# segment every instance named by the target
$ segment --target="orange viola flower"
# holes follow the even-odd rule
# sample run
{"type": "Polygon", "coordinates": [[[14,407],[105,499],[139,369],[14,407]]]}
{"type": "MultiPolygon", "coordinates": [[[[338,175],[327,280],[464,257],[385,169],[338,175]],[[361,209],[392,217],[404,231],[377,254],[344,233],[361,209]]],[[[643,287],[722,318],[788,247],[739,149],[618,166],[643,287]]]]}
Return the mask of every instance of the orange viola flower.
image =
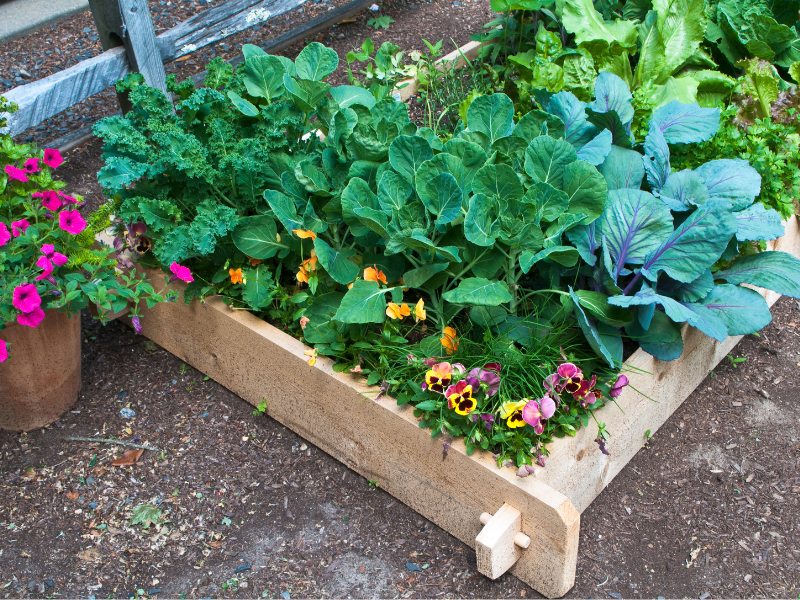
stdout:
{"type": "Polygon", "coordinates": [[[243,274],[241,268],[234,269],[230,268],[229,273],[231,279],[231,283],[235,284],[239,283],[243,283],[243,274]]]}
{"type": "Polygon", "coordinates": [[[457,350],[458,346],[458,339],[456,330],[452,327],[444,327],[443,336],[440,340],[442,345],[445,349],[448,354],[453,354],[453,352],[457,350]]]}
{"type": "Polygon", "coordinates": [[[309,239],[313,240],[317,237],[315,233],[311,230],[307,230],[296,229],[291,232],[296,235],[301,239],[309,239]]]}
{"type": "Polygon", "coordinates": [[[256,266],[264,262],[264,260],[262,259],[256,259],[248,256],[251,266],[256,266]]]}
{"type": "Polygon", "coordinates": [[[304,260],[300,266],[297,274],[296,275],[298,282],[305,283],[309,282],[310,273],[316,270],[317,259],[315,251],[311,249],[311,255],[309,259],[304,260]]]}
{"type": "Polygon", "coordinates": [[[406,304],[398,305],[393,302],[389,302],[386,312],[387,316],[393,319],[401,319],[411,314],[410,307],[406,304]]]}
{"type": "Polygon", "coordinates": [[[317,361],[317,349],[315,348],[304,351],[304,355],[309,357],[308,361],[307,361],[310,366],[314,366],[314,365],[317,361]]]}
{"type": "Polygon", "coordinates": [[[375,266],[373,267],[367,267],[364,271],[364,280],[369,281],[382,282],[383,284],[387,284],[387,280],[385,274],[375,266]]]}

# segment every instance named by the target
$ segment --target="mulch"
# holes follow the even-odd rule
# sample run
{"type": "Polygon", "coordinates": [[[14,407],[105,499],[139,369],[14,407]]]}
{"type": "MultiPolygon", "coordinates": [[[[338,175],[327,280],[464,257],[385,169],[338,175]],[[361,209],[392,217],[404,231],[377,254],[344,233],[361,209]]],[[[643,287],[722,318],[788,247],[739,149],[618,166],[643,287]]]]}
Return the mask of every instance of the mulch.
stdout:
{"type": "MultiPolygon", "coordinates": [[[[83,316],[83,388],[77,403],[52,426],[26,434],[0,432],[0,592],[7,597],[486,597],[538,597],[537,593],[509,574],[493,582],[476,573],[474,551],[267,416],[253,414],[252,406],[117,321],[102,327],[87,314],[83,316]],[[133,467],[116,467],[110,463],[129,448],[105,443],[70,441],[68,437],[112,438],[152,446],[133,467]]],[[[747,336],[682,405],[583,514],[576,584],[567,597],[621,598],[626,597],[796,597],[800,586],[800,409],[796,400],[800,379],[800,303],[784,298],[773,309],[774,321],[758,336],[747,336]]],[[[366,24],[367,14],[324,34],[341,55],[367,37],[390,40],[407,49],[420,48],[419,35],[434,41],[449,35],[459,45],[488,18],[488,2],[383,3],[381,8],[397,21],[378,36],[366,24]]],[[[90,207],[103,199],[93,175],[100,168],[100,143],[94,141],[69,153],[68,161],[59,171],[70,191],[86,195],[90,207]]],[[[97,99],[31,134],[40,143],[98,116],[117,110],[111,96],[97,99]]],[[[0,78],[15,77],[11,61],[31,66],[51,32],[45,31],[2,47],[0,78]],[[19,54],[6,58],[12,46],[19,54]]],[[[83,31],[86,16],[57,25],[58,31],[83,31]]]]}

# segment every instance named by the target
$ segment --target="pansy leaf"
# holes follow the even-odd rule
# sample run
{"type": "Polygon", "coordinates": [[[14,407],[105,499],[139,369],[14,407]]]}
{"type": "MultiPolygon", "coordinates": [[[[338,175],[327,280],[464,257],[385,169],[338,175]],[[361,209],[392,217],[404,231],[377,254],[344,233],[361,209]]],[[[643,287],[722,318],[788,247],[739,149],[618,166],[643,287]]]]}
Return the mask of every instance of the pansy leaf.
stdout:
{"type": "Polygon", "coordinates": [[[491,145],[498,139],[511,135],[514,130],[514,106],[512,101],[506,94],[492,94],[490,95],[482,95],[473,100],[467,111],[467,125],[470,131],[481,133],[487,136],[491,145]]]}
{"type": "Polygon", "coordinates": [[[633,150],[612,146],[608,155],[598,169],[605,179],[609,190],[627,188],[640,189],[645,173],[644,160],[642,154],[633,150]]]}
{"type": "Polygon", "coordinates": [[[444,225],[454,220],[461,213],[462,195],[461,189],[453,176],[449,173],[441,173],[426,183],[426,194],[421,198],[426,208],[433,214],[437,224],[444,225]]]}
{"type": "Polygon", "coordinates": [[[603,245],[608,251],[615,264],[612,276],[616,280],[620,275],[625,264],[642,264],[649,253],[656,249],[673,232],[672,217],[668,208],[651,194],[641,190],[620,189],[609,191],[605,211],[601,218],[600,225],[603,245]]]}
{"type": "Polygon", "coordinates": [[[582,224],[587,224],[598,218],[603,212],[606,205],[608,188],[604,178],[595,167],[584,161],[579,160],[565,167],[562,189],[569,198],[568,213],[573,214],[583,214],[585,218],[582,224]]]}
{"type": "Polygon", "coordinates": [[[580,303],[580,300],[571,287],[569,289],[570,297],[574,306],[574,311],[578,324],[585,336],[587,341],[596,354],[606,360],[612,369],[616,367],[615,357],[611,350],[605,344],[602,336],[598,330],[595,324],[590,321],[580,303]]]}
{"type": "Polygon", "coordinates": [[[728,202],[711,200],[688,216],[660,246],[649,253],[642,268],[642,274],[652,281],[656,281],[660,272],[664,272],[677,281],[692,282],[719,259],[737,228],[736,219],[730,211],[728,202]]]}
{"type": "Polygon", "coordinates": [[[433,151],[427,141],[421,137],[417,136],[401,136],[394,139],[391,144],[389,150],[389,160],[393,168],[405,178],[408,182],[413,182],[418,168],[426,161],[434,157],[433,151]]]}
{"type": "Polygon", "coordinates": [[[349,259],[353,258],[356,254],[355,250],[351,248],[343,248],[338,251],[335,250],[321,238],[317,237],[314,241],[314,248],[318,259],[321,265],[336,282],[345,285],[353,282],[356,278],[359,272],[359,267],[349,259]]]}
{"type": "Polygon", "coordinates": [[[495,196],[504,200],[516,200],[522,197],[524,192],[523,188],[518,176],[510,166],[503,164],[484,165],[477,173],[473,181],[473,191],[477,194],[482,194],[490,198],[495,196]]]}
{"type": "Polygon", "coordinates": [[[714,280],[724,280],[731,284],[740,284],[745,283],[765,288],[793,298],[800,298],[800,260],[785,252],[767,251],[737,259],[728,269],[719,271],[714,274],[714,280]]]}
{"type": "Polygon", "coordinates": [[[386,300],[385,295],[391,289],[381,289],[376,281],[357,280],[343,298],[334,318],[344,323],[381,323],[385,320],[386,300]]]}
{"type": "Polygon", "coordinates": [[[560,118],[564,124],[565,130],[565,139],[577,149],[589,142],[597,133],[597,129],[587,121],[586,104],[582,102],[572,93],[563,91],[554,95],[547,104],[547,112],[560,118]]]}
{"type": "Polygon", "coordinates": [[[734,213],[737,221],[738,227],[736,239],[740,241],[766,241],[776,239],[784,235],[784,227],[781,222],[781,218],[779,213],[773,209],[766,209],[762,203],[758,202],[752,205],[748,208],[742,211],[734,213]]]}
{"type": "Polygon", "coordinates": [[[659,192],[659,198],[672,210],[677,212],[686,211],[696,206],[700,206],[709,200],[708,191],[703,180],[696,172],[689,170],[683,170],[669,175],[664,185],[659,192]]]}
{"type": "Polygon", "coordinates": [[[474,277],[464,279],[460,282],[458,287],[443,294],[442,297],[445,301],[460,304],[488,306],[496,306],[511,301],[511,296],[507,284],[503,281],[492,281],[481,278],[474,277]]]}
{"type": "Polygon", "coordinates": [[[630,123],[634,116],[634,109],[631,103],[633,97],[625,81],[616,75],[603,71],[597,77],[594,90],[595,100],[589,104],[589,108],[597,113],[615,112],[623,125],[630,123]]]}
{"type": "Polygon", "coordinates": [[[729,335],[744,335],[756,332],[767,326],[771,322],[772,318],[769,308],[763,296],[756,291],[735,285],[728,284],[716,285],[712,292],[703,300],[702,304],[709,309],[723,321],[727,327],[729,335]]]}
{"type": "Polygon", "coordinates": [[[645,155],[644,164],[648,182],[649,182],[651,189],[657,192],[662,188],[671,172],[669,150],[665,137],[659,128],[651,128],[648,133],[645,139],[644,150],[645,155]]]}
{"type": "Polygon", "coordinates": [[[466,239],[478,246],[485,247],[493,246],[496,240],[500,227],[494,212],[492,204],[489,199],[481,194],[475,194],[470,198],[468,211],[464,223],[464,232],[466,239]]]}
{"type": "Polygon", "coordinates": [[[577,151],[577,158],[596,166],[602,164],[606,159],[612,148],[613,136],[609,129],[605,129],[577,151]]]}
{"type": "Polygon", "coordinates": [[[625,148],[632,148],[632,141],[626,127],[622,122],[616,112],[612,111],[611,112],[599,113],[587,108],[586,110],[587,116],[587,120],[595,126],[599,130],[607,130],[611,132],[613,145],[625,148]]]}
{"type": "Polygon", "coordinates": [[[568,165],[577,161],[577,153],[570,144],[562,140],[557,140],[548,136],[541,136],[533,140],[526,150],[525,157],[525,171],[533,180],[551,184],[558,188],[562,186],[565,169],[568,165]]]}
{"type": "Polygon", "coordinates": [[[681,329],[681,325],[672,321],[664,312],[657,311],[652,316],[648,329],[644,329],[637,320],[626,326],[625,331],[630,338],[638,342],[642,350],[663,361],[670,361],[678,359],[683,354],[683,341],[681,329]]]}
{"type": "Polygon", "coordinates": [[[260,215],[240,219],[232,234],[233,242],[238,249],[250,258],[263,260],[274,256],[280,250],[289,248],[280,242],[275,221],[269,215],[260,215]]]}
{"type": "Polygon", "coordinates": [[[720,112],[718,108],[702,108],[697,104],[683,104],[674,100],[656,109],[651,119],[650,127],[657,127],[662,133],[666,141],[671,144],[680,143],[698,143],[707,141],[715,135],[719,127],[720,112]]]}
{"type": "Polygon", "coordinates": [[[721,199],[728,200],[732,205],[732,210],[738,211],[751,205],[760,192],[761,186],[761,175],[744,159],[719,159],[711,161],[700,166],[695,171],[704,181],[711,199],[721,199]]]}

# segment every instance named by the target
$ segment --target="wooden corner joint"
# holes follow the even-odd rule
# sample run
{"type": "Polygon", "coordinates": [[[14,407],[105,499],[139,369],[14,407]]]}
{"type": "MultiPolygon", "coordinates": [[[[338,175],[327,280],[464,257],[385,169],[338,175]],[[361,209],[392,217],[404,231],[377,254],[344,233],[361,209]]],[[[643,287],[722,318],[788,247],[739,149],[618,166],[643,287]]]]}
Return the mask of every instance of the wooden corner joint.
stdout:
{"type": "Polygon", "coordinates": [[[529,547],[531,541],[529,537],[522,532],[522,520],[520,511],[506,503],[493,515],[486,513],[481,513],[480,520],[484,526],[475,541],[477,564],[479,572],[493,580],[499,577],[513,566],[521,556],[523,551],[529,547]]]}

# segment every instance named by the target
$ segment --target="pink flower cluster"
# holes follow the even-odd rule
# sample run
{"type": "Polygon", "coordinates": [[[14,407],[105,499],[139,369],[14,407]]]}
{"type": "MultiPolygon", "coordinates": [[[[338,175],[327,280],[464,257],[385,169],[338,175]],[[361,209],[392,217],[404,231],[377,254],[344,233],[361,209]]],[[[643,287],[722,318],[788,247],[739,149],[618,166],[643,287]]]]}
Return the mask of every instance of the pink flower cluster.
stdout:
{"type": "Polygon", "coordinates": [[[22,313],[17,316],[17,320],[19,324],[33,327],[37,327],[44,318],[45,314],[41,307],[41,298],[34,284],[28,283],[16,287],[13,293],[13,305],[22,313]]]}
{"type": "Polygon", "coordinates": [[[25,183],[30,181],[28,175],[40,172],[42,170],[39,164],[40,160],[50,167],[54,169],[58,167],[63,163],[63,159],[60,153],[57,149],[45,149],[43,159],[34,157],[27,159],[21,169],[12,165],[6,165],[4,170],[10,179],[25,183]]]}

